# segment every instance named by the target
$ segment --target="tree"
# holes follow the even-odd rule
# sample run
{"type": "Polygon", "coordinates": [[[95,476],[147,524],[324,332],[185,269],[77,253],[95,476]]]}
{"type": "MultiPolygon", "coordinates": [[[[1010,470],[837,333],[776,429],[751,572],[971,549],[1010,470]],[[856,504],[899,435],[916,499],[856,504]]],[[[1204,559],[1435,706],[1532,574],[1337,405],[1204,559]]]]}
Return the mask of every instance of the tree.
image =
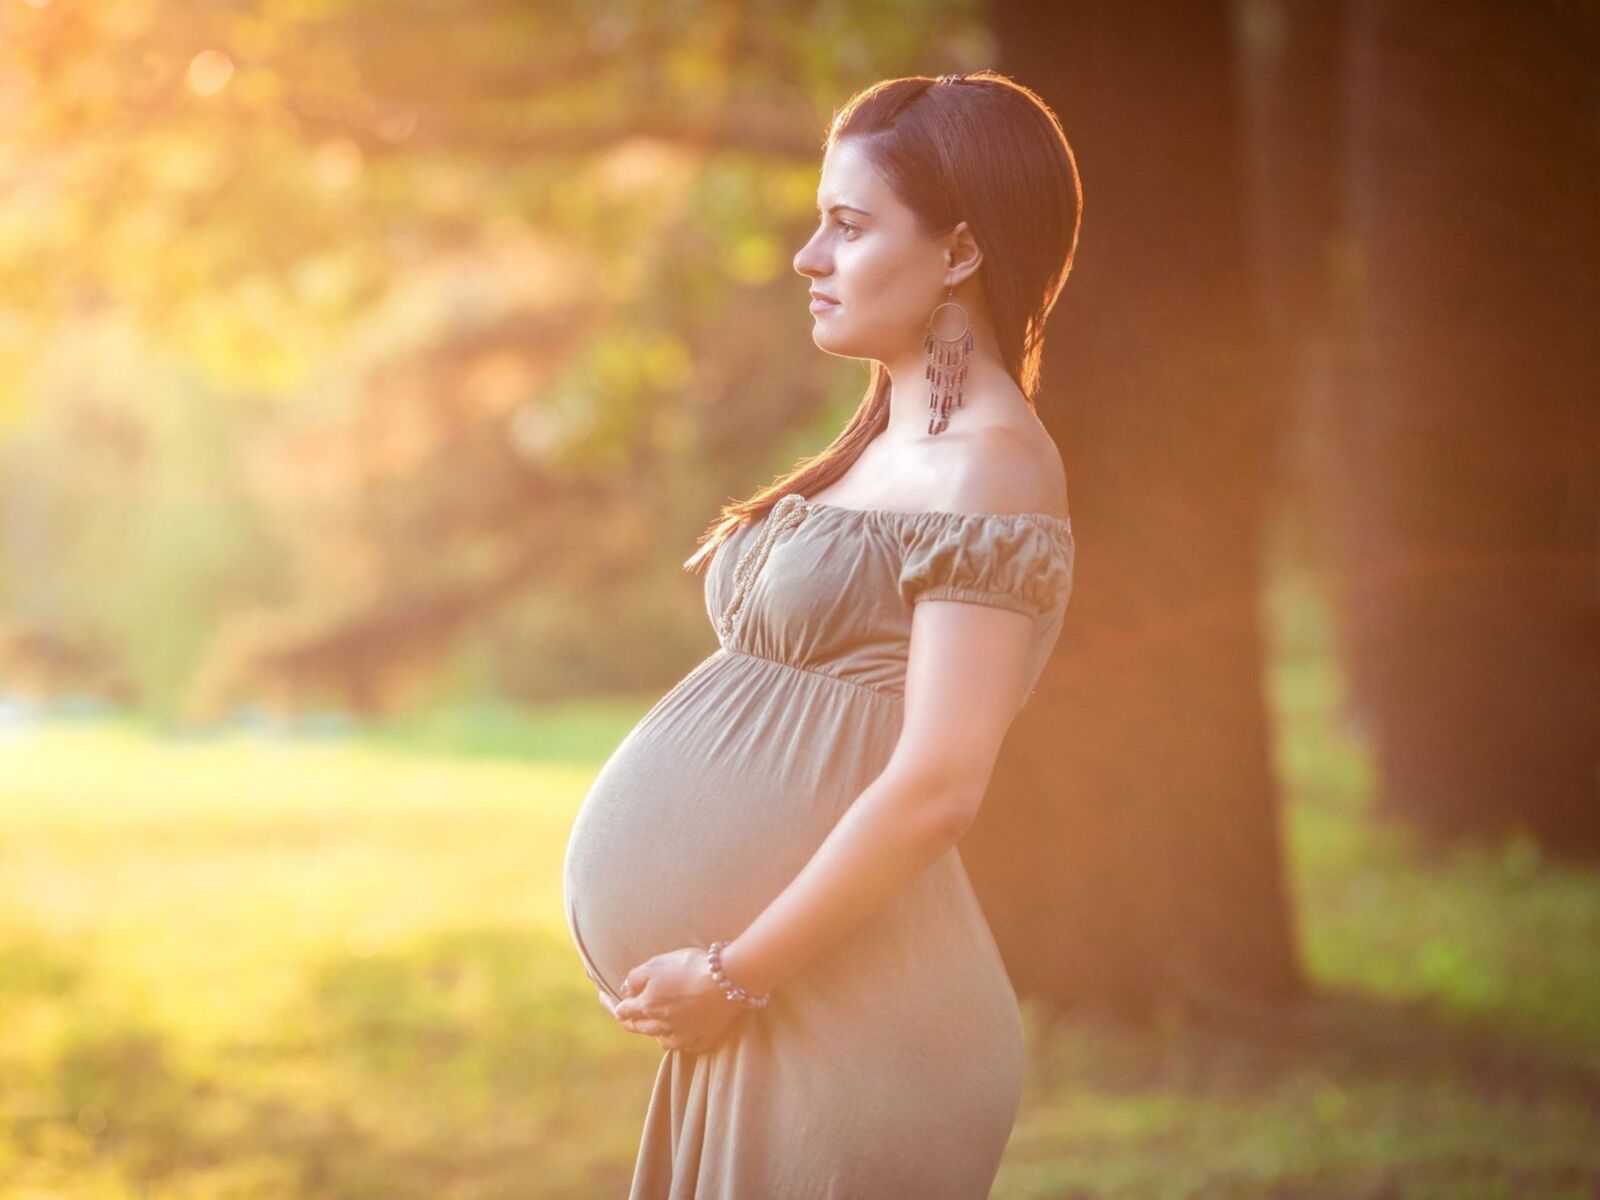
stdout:
{"type": "Polygon", "coordinates": [[[1083,175],[1085,213],[1077,264],[1054,314],[1040,411],[1066,457],[1078,547],[1073,594],[1059,652],[1013,731],[983,811],[961,849],[1018,990],[1061,1004],[1092,1000],[1139,1012],[1166,998],[1220,991],[1286,996],[1301,986],[1285,882],[1259,603],[1263,534],[1274,503],[1274,458],[1287,410],[1252,295],[1241,120],[1226,4],[1082,6],[997,2],[991,8],[1004,70],[1038,90],[1062,118],[1083,175]]]}
{"type": "Polygon", "coordinates": [[[1343,193],[1360,301],[1338,310],[1358,386],[1317,399],[1323,455],[1316,460],[1322,503],[1345,560],[1344,623],[1356,695],[1374,733],[1382,813],[1413,826],[1435,845],[1527,833],[1552,857],[1600,860],[1600,237],[1600,10],[1591,4],[1475,2],[1440,8],[1424,4],[1352,4],[1345,58],[1348,143],[1343,193]]]}

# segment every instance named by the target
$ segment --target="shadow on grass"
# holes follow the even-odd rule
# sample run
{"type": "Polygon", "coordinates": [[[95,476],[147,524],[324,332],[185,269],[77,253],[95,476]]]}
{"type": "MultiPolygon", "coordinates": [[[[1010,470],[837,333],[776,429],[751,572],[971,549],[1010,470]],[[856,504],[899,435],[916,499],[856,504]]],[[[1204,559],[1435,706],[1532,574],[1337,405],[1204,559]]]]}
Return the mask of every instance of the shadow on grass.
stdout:
{"type": "Polygon", "coordinates": [[[1223,995],[1196,996],[1184,1025],[1201,1058],[1216,1070],[1243,1075],[1250,1086],[1270,1086],[1287,1072],[1317,1067],[1330,1073],[1413,1084],[1450,1079],[1488,1094],[1512,1097],[1532,1103],[1549,1098],[1600,1106],[1600,1067],[1573,1058],[1572,1046],[1510,1031],[1488,1020],[1472,1018],[1428,1001],[1398,1002],[1359,991],[1323,986],[1295,1002],[1281,1006],[1254,1004],[1223,995]]]}
{"type": "Polygon", "coordinates": [[[1100,1180],[1161,1180],[1163,1195],[1331,1200],[1398,1200],[1402,1197],[1592,1197],[1600,1194],[1600,1071],[1559,1044],[1517,1034],[1426,1002],[1400,1003],[1354,991],[1323,988],[1290,1005],[1272,1006],[1191,991],[1190,1003],[1141,1026],[1095,1013],[1048,1014],[1030,1004],[1035,1020],[1030,1102],[1041,1115],[1020,1151],[1010,1195],[1086,1200],[1146,1193],[1100,1180]],[[1124,1113],[1122,1125],[1084,1120],[1085,1109],[1124,1113]],[[1082,1166],[1098,1154],[1098,1169],[1082,1166]]]}

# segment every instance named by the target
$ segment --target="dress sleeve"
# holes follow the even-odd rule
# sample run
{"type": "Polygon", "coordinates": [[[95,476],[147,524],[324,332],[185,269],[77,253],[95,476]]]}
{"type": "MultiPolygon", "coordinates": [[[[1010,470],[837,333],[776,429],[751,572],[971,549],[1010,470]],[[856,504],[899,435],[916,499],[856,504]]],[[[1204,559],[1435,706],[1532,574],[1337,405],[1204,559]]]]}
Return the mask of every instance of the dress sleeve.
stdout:
{"type": "Polygon", "coordinates": [[[909,540],[898,580],[899,595],[909,604],[931,599],[950,599],[1001,607],[1036,618],[1065,603],[1071,588],[1073,553],[1070,531],[1050,528],[1024,514],[951,514],[953,520],[941,520],[917,529],[909,540]]]}

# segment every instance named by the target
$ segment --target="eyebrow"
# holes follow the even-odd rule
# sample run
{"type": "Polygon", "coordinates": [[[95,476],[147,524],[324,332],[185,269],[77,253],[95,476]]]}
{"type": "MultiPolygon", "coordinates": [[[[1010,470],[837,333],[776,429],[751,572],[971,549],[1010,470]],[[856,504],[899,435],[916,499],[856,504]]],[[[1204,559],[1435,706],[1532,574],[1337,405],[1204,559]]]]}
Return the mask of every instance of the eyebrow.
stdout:
{"type": "MultiPolygon", "coordinates": [[[[842,209],[854,212],[864,216],[872,216],[870,211],[852,205],[844,204],[833,204],[827,210],[828,214],[832,214],[842,209]]],[[[822,211],[819,203],[817,207],[818,212],[822,211]]]]}

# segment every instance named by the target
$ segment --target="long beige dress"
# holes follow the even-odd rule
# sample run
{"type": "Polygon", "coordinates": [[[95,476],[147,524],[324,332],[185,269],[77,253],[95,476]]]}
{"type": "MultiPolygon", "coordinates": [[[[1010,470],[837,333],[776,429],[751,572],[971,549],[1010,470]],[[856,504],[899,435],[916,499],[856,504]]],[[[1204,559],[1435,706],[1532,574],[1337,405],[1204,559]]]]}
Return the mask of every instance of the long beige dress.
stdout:
{"type": "MultiPolygon", "coordinates": [[[[1059,635],[1071,586],[1074,546],[1069,520],[1048,515],[867,510],[815,503],[791,493],[724,543],[707,569],[704,595],[720,645],[655,704],[604,763],[576,818],[566,852],[563,882],[569,930],[590,978],[615,999],[627,971],[654,954],[736,937],[801,870],[845,810],[886,765],[902,725],[904,681],[913,605],[934,598],[1000,606],[1034,618],[1031,667],[1016,708],[1029,697],[1059,635]]],[[[646,1115],[629,1200],[977,1200],[988,1195],[1018,1110],[1024,1075],[1023,1034],[1016,996],[955,847],[880,910],[775,991],[767,1007],[748,1011],[705,1053],[665,1051],[646,1115]]]]}

